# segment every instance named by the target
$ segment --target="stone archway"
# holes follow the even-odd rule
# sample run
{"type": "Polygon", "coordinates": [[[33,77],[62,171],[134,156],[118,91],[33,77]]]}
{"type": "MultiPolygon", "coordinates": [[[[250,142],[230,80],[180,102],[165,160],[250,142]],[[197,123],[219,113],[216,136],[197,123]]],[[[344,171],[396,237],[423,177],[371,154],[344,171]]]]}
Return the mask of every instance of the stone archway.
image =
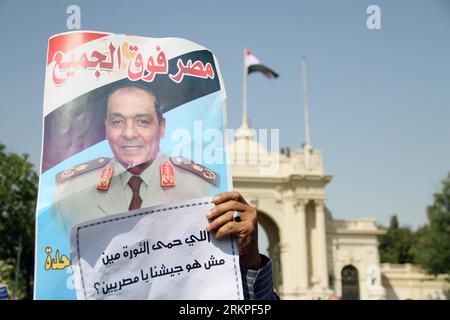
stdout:
{"type": "Polygon", "coordinates": [[[348,265],[343,268],[341,272],[342,294],[342,300],[360,300],[359,279],[358,270],[352,265],[348,265]]]}
{"type": "Polygon", "coordinates": [[[265,232],[268,238],[269,246],[268,250],[269,252],[269,256],[272,262],[273,270],[273,282],[274,288],[278,293],[282,282],[282,278],[280,252],[280,232],[278,227],[276,223],[269,215],[262,211],[258,209],[258,222],[265,232]]]}

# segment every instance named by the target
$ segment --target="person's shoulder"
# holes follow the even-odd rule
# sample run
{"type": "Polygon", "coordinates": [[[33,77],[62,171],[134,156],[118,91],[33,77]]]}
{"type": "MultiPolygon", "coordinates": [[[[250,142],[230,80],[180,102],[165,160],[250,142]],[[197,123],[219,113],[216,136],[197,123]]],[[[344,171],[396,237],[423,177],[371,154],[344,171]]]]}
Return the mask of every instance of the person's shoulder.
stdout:
{"type": "Polygon", "coordinates": [[[100,157],[74,166],[66,169],[60,172],[55,175],[55,181],[56,185],[62,185],[66,183],[75,180],[79,180],[75,178],[85,177],[89,175],[87,174],[96,172],[101,169],[105,168],[107,164],[111,162],[111,158],[100,157]]]}
{"type": "Polygon", "coordinates": [[[182,169],[185,172],[192,174],[213,185],[219,188],[220,184],[220,175],[214,171],[202,165],[195,162],[190,159],[179,156],[177,157],[169,157],[170,163],[171,163],[178,168],[182,169]]]}

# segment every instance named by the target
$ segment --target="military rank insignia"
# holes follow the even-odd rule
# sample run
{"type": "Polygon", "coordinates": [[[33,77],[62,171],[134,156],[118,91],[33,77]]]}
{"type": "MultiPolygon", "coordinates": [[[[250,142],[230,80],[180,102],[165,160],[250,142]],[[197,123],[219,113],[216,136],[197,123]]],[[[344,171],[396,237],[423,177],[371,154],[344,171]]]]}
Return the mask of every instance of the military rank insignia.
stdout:
{"type": "Polygon", "coordinates": [[[85,163],[83,163],[73,167],[65,169],[64,171],[60,172],[55,176],[57,185],[63,183],[71,179],[91,171],[102,167],[106,165],[111,158],[105,158],[101,157],[103,158],[98,158],[85,163]]]}
{"type": "Polygon", "coordinates": [[[113,174],[113,166],[109,164],[107,165],[106,165],[102,172],[97,185],[96,188],[101,191],[107,191],[109,187],[113,174]]]}
{"type": "Polygon", "coordinates": [[[186,170],[196,175],[205,180],[218,187],[220,184],[220,176],[213,171],[201,165],[196,163],[189,159],[181,157],[171,157],[170,159],[174,165],[178,167],[186,170]]]}
{"type": "Polygon", "coordinates": [[[161,187],[165,188],[169,187],[173,187],[176,185],[175,180],[174,168],[168,159],[160,166],[160,175],[161,187]]]}

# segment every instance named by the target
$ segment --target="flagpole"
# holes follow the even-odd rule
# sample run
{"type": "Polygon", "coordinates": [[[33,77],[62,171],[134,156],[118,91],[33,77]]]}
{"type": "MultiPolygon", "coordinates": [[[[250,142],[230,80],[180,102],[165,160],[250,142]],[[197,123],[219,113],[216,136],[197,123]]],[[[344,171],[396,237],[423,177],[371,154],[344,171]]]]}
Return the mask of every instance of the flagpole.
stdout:
{"type": "Polygon", "coordinates": [[[243,118],[241,128],[245,129],[249,129],[248,118],[247,99],[247,83],[248,73],[248,69],[245,62],[245,57],[246,49],[244,49],[243,78],[243,118]]]}
{"type": "Polygon", "coordinates": [[[307,71],[306,58],[302,56],[302,69],[303,83],[304,103],[304,113],[305,129],[305,133],[306,143],[309,147],[311,145],[310,142],[310,138],[309,117],[309,113],[308,98],[307,75],[307,71]]]}

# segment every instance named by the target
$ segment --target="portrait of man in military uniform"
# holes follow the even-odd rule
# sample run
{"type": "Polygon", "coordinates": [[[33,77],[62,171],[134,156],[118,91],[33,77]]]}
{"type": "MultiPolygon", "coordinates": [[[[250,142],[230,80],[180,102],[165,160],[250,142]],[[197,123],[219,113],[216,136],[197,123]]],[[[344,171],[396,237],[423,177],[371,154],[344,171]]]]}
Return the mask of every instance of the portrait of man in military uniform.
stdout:
{"type": "Polygon", "coordinates": [[[160,148],[160,141],[164,138],[166,123],[158,96],[146,87],[136,84],[127,84],[115,87],[110,91],[107,100],[107,108],[105,120],[106,137],[113,155],[112,158],[101,157],[66,169],[56,175],[56,187],[53,211],[55,218],[60,220],[68,233],[75,224],[110,215],[160,204],[206,196],[212,196],[219,193],[220,176],[212,170],[183,157],[169,157],[160,148]]]}

